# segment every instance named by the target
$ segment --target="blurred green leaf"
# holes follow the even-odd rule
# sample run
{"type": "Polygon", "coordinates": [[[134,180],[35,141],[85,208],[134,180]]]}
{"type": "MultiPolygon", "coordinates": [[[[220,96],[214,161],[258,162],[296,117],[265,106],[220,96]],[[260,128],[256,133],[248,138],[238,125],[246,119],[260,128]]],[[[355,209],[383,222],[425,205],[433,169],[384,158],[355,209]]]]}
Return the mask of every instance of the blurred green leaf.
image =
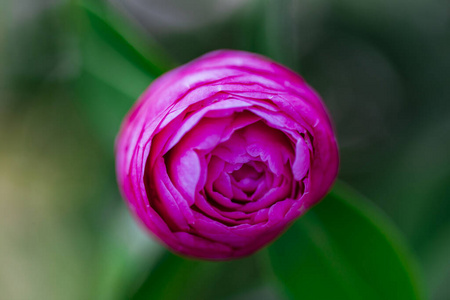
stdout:
{"type": "Polygon", "coordinates": [[[187,259],[177,256],[167,251],[159,260],[157,264],[131,299],[137,300],[140,299],[162,299],[166,300],[175,299],[227,299],[234,295],[240,295],[264,286],[266,270],[263,263],[260,262],[266,258],[256,255],[239,260],[224,262],[210,262],[187,259]]]}
{"type": "MultiPolygon", "coordinates": [[[[145,77],[138,81],[139,77],[134,80],[131,72],[128,76],[124,76],[123,81],[125,85],[129,82],[129,90],[123,90],[119,84],[114,85],[110,82],[102,80],[99,76],[87,71],[84,71],[78,82],[78,91],[80,95],[78,104],[85,115],[90,126],[107,153],[113,154],[114,141],[124,117],[133,104],[146,87],[151,81],[151,79],[145,80],[145,77]]],[[[115,62],[111,62],[110,66],[115,62]]]]}
{"type": "Polygon", "coordinates": [[[134,295],[134,299],[229,299],[262,287],[266,287],[270,291],[268,297],[278,299],[283,296],[293,299],[422,299],[423,297],[413,260],[405,246],[399,233],[386,217],[364,198],[341,184],[337,184],[333,191],[318,205],[294,224],[290,230],[276,242],[267,249],[245,259],[228,262],[207,262],[185,259],[168,252],[161,258],[134,295]]]}
{"type": "Polygon", "coordinates": [[[119,130],[121,122],[127,112],[140,95],[154,79],[174,66],[161,50],[158,45],[150,41],[134,27],[130,24],[126,23],[107,7],[93,1],[84,1],[79,5],[81,15],[85,16],[83,25],[79,33],[81,42],[82,66],[82,71],[77,87],[80,95],[78,104],[85,113],[91,125],[107,151],[112,155],[115,136],[119,130]]]}
{"type": "Polygon", "coordinates": [[[86,15],[89,21],[90,29],[99,37],[131,62],[138,68],[146,72],[150,75],[156,77],[162,74],[176,66],[160,47],[148,37],[148,35],[140,31],[138,27],[133,25],[130,21],[126,22],[125,18],[120,18],[117,13],[111,10],[108,6],[92,0],[81,1],[79,6],[86,15]]]}
{"type": "Polygon", "coordinates": [[[149,238],[146,232],[143,231],[132,217],[128,211],[120,207],[113,212],[111,218],[104,224],[105,228],[101,231],[103,236],[99,237],[101,247],[99,250],[97,262],[98,263],[96,281],[97,279],[95,299],[103,299],[108,300],[121,299],[124,292],[129,285],[133,285],[135,278],[141,276],[146,273],[148,267],[152,265],[164,248],[154,240],[149,238]]]}
{"type": "Polygon", "coordinates": [[[422,292],[413,261],[404,244],[400,234],[384,215],[365,199],[347,187],[337,183],[332,192],[319,204],[294,224],[289,231],[269,248],[272,265],[275,273],[285,287],[288,295],[295,299],[423,299],[422,292]]]}
{"type": "Polygon", "coordinates": [[[262,46],[259,52],[273,59],[278,62],[293,68],[298,68],[298,62],[296,61],[298,54],[298,45],[295,39],[295,28],[296,24],[294,16],[292,12],[295,3],[291,0],[280,0],[274,1],[270,0],[266,0],[259,4],[264,6],[264,18],[259,17],[258,19],[262,21],[263,38],[261,38],[262,46]]]}
{"type": "Polygon", "coordinates": [[[430,291],[431,299],[438,299],[440,300],[449,299],[450,291],[448,287],[448,282],[450,282],[450,222],[440,229],[430,234],[429,240],[430,241],[423,246],[424,250],[422,250],[422,258],[425,277],[430,291]]]}

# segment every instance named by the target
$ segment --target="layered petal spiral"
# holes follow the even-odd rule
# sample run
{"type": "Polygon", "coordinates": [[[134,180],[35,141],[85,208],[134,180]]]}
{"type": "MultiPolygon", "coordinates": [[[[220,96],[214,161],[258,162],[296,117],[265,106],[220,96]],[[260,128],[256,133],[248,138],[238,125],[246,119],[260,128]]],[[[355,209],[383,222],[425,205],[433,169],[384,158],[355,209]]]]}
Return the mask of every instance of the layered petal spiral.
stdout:
{"type": "Polygon", "coordinates": [[[329,116],[318,94],[296,73],[262,56],[242,51],[221,50],[209,53],[160,77],[150,85],[131,110],[123,122],[116,144],[116,165],[119,187],[131,210],[153,234],[175,252],[188,256],[214,260],[236,258],[251,254],[277,237],[288,225],[321,199],[327,193],[337,174],[338,166],[338,154],[336,142],[329,116]]]}

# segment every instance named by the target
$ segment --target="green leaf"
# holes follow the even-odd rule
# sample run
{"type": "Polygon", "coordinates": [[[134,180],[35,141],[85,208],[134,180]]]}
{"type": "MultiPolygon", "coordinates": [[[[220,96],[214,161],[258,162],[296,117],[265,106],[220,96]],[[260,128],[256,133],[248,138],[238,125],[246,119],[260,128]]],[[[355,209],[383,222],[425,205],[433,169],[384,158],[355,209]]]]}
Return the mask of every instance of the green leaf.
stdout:
{"type": "Polygon", "coordinates": [[[130,24],[126,23],[107,7],[91,0],[85,0],[78,7],[78,12],[85,18],[78,18],[85,21],[79,33],[81,45],[82,63],[82,72],[77,84],[77,90],[80,96],[78,103],[105,150],[112,155],[115,138],[119,130],[121,122],[133,104],[154,79],[174,66],[164,54],[157,44],[151,41],[135,27],[130,24]]]}
{"type": "Polygon", "coordinates": [[[79,6],[87,17],[89,25],[87,30],[95,33],[97,37],[101,39],[108,44],[131,62],[138,68],[152,76],[157,77],[176,66],[159,45],[150,39],[148,35],[141,31],[137,26],[133,26],[130,20],[127,22],[116,13],[108,6],[92,0],[86,0],[79,3],[79,6]]]}
{"type": "MultiPolygon", "coordinates": [[[[242,294],[246,295],[250,291],[254,291],[264,287],[266,270],[263,263],[260,262],[266,258],[256,255],[239,260],[224,262],[210,262],[187,259],[177,256],[167,251],[159,260],[155,268],[151,270],[149,274],[132,298],[133,300],[144,299],[150,299],[154,300],[161,299],[167,300],[176,299],[230,299],[229,297],[242,294]]],[[[275,294],[269,287],[268,293],[275,294]]],[[[279,297],[274,296],[273,299],[279,299],[279,297]]]]}
{"type": "Polygon", "coordinates": [[[99,253],[96,259],[96,273],[95,295],[94,299],[103,300],[108,300],[121,299],[128,286],[134,283],[135,278],[145,273],[148,266],[152,265],[163,250],[162,246],[155,241],[149,238],[147,233],[143,231],[129,213],[129,211],[121,207],[111,214],[111,218],[105,222],[105,226],[101,232],[99,253]]]}
{"type": "Polygon", "coordinates": [[[131,97],[123,92],[107,83],[90,73],[84,72],[78,83],[77,90],[79,95],[77,104],[82,112],[86,120],[86,124],[95,135],[100,147],[112,158],[115,138],[120,129],[120,125],[124,117],[131,107],[137,98],[131,97]]]}
{"type": "Polygon", "coordinates": [[[344,185],[337,183],[332,192],[319,204],[301,218],[277,241],[269,249],[273,269],[288,295],[294,299],[423,299],[422,290],[420,286],[414,262],[406,247],[400,234],[384,215],[368,201],[344,185]]]}
{"type": "Polygon", "coordinates": [[[168,252],[161,258],[134,295],[133,299],[229,299],[233,296],[251,297],[251,291],[264,290],[263,294],[278,300],[282,295],[292,299],[424,299],[414,263],[399,233],[384,215],[364,198],[340,183],[333,190],[322,202],[301,218],[277,241],[267,249],[245,259],[228,262],[204,262],[182,258],[168,252]]]}
{"type": "Polygon", "coordinates": [[[450,299],[450,290],[448,287],[448,282],[450,282],[450,222],[449,222],[439,230],[435,230],[435,232],[430,234],[429,241],[424,247],[422,255],[422,264],[424,267],[424,272],[428,285],[430,291],[431,299],[450,299]]]}

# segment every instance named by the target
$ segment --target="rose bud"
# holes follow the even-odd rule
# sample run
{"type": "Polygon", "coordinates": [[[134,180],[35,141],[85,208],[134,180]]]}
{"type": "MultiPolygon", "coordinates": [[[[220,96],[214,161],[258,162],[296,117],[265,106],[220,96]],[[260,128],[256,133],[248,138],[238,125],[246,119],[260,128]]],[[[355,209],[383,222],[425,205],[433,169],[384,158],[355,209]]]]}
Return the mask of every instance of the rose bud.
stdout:
{"type": "Polygon", "coordinates": [[[116,144],[116,164],[119,187],[131,210],[147,228],[173,251],[186,256],[216,260],[236,258],[251,254],[276,238],[291,223],[324,197],[335,179],[338,168],[338,151],[330,119],[318,94],[296,73],[262,56],[241,51],[222,50],[210,53],[165,74],[153,82],[136,103],[123,122],[116,144]]]}

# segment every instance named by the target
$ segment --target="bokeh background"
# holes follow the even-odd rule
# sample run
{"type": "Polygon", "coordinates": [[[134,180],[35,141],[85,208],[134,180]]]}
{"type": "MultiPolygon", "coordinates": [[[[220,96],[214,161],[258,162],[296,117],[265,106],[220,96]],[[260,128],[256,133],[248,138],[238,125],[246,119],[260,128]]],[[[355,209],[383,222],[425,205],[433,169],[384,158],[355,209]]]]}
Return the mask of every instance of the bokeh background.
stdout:
{"type": "MultiPolygon", "coordinates": [[[[322,96],[334,120],[341,152],[340,179],[368,198],[405,248],[425,299],[450,299],[450,100],[450,2],[446,0],[221,0],[114,0],[108,1],[28,0],[1,0],[0,5],[0,299],[129,299],[137,290],[165,288],[159,299],[177,299],[175,291],[181,291],[182,295],[201,295],[200,290],[209,290],[210,299],[287,299],[296,297],[266,283],[278,273],[266,276],[262,285],[252,280],[269,267],[270,254],[264,252],[242,262],[203,265],[172,256],[149,237],[131,218],[118,192],[114,171],[114,139],[123,117],[134,101],[152,80],[163,72],[212,50],[223,48],[240,49],[264,54],[299,72],[322,96]],[[196,269],[197,285],[185,282],[190,267],[196,269]],[[238,281],[235,295],[232,288],[222,288],[229,281],[238,281]],[[215,283],[211,281],[211,273],[221,274],[215,283]],[[160,262],[169,259],[168,267],[160,262]]],[[[298,238],[290,231],[285,239],[291,240],[276,247],[287,248],[298,238]]],[[[377,263],[387,275],[391,272],[381,257],[377,263]]],[[[319,276],[317,286],[326,289],[330,282],[319,276]]],[[[353,240],[352,224],[348,224],[350,231],[340,239],[353,240]]],[[[295,262],[301,254],[292,252],[288,259],[295,262]]],[[[332,268],[341,268],[339,259],[332,260],[332,268]]],[[[283,284],[283,278],[279,276],[272,281],[283,284]]],[[[300,267],[298,281],[305,276],[300,267]]]]}

